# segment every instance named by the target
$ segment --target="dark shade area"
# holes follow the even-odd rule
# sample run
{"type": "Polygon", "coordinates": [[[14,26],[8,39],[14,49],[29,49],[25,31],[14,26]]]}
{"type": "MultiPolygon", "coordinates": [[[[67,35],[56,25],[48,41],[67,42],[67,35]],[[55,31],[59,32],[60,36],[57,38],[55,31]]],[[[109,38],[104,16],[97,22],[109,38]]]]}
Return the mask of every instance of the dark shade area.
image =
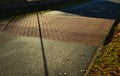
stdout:
{"type": "Polygon", "coordinates": [[[116,28],[114,27],[117,27],[118,23],[119,25],[120,19],[120,15],[118,15],[117,18],[116,18],[111,30],[106,38],[105,43],[104,41],[104,45],[106,45],[110,43],[113,38],[114,33],[116,28]]]}
{"type": "Polygon", "coordinates": [[[10,2],[6,3],[1,3],[0,6],[0,12],[1,10],[0,15],[1,13],[0,17],[4,18],[2,17],[8,17],[16,15],[20,15],[34,12],[39,11],[50,9],[51,9],[55,10],[54,9],[58,10],[63,7],[67,5],[71,5],[73,3],[77,3],[78,2],[82,3],[90,0],[83,0],[85,1],[81,0],[83,1],[75,0],[51,0],[53,1],[49,0],[51,1],[40,1],[26,2],[21,2],[23,3],[19,2],[15,2],[9,3],[10,2]]]}
{"type": "Polygon", "coordinates": [[[91,1],[91,2],[80,5],[77,5],[68,9],[63,9],[59,11],[61,11],[70,13],[83,16],[91,17],[100,18],[115,19],[120,13],[120,4],[119,3],[115,3],[110,1],[103,1],[97,0],[99,1],[91,1]]]}

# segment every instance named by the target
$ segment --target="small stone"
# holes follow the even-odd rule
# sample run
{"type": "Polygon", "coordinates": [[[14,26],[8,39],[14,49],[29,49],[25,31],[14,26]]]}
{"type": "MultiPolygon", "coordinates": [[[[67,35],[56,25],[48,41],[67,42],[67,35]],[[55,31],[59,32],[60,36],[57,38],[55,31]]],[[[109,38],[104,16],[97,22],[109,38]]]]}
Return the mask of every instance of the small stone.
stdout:
{"type": "Polygon", "coordinates": [[[85,72],[85,70],[80,70],[80,72],[85,72]]]}
{"type": "Polygon", "coordinates": [[[111,43],[107,44],[110,45],[111,45],[111,43]]]}
{"type": "Polygon", "coordinates": [[[65,75],[68,73],[64,72],[64,76],[65,75]]]}
{"type": "Polygon", "coordinates": [[[62,39],[62,37],[59,37],[59,39],[62,39]]]}
{"type": "Polygon", "coordinates": [[[96,72],[99,70],[95,69],[95,73],[96,72]]]}
{"type": "Polygon", "coordinates": [[[108,53],[105,53],[106,56],[108,53]]]}

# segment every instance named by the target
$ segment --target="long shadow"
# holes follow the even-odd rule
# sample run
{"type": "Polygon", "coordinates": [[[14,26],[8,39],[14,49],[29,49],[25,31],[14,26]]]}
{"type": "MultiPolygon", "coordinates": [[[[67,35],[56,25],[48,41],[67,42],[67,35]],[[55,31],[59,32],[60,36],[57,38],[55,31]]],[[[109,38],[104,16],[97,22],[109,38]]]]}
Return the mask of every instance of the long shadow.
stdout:
{"type": "MultiPolygon", "coordinates": [[[[20,2],[22,3],[18,2],[14,2],[10,3],[11,2],[4,3],[0,3],[0,18],[4,18],[18,15],[23,15],[24,14],[36,12],[45,10],[50,9],[56,10],[60,10],[60,8],[66,6],[66,3],[68,5],[72,5],[70,4],[78,2],[78,0],[54,0],[50,1],[40,1],[26,2],[20,2]]],[[[91,0],[85,0],[83,1],[79,1],[81,3],[86,2],[91,0]]]]}
{"type": "Polygon", "coordinates": [[[48,70],[46,58],[44,47],[43,39],[42,34],[40,23],[40,21],[39,14],[37,12],[37,17],[39,30],[39,34],[41,46],[43,59],[44,65],[45,76],[49,76],[49,75],[48,72],[49,74],[48,70]]]}

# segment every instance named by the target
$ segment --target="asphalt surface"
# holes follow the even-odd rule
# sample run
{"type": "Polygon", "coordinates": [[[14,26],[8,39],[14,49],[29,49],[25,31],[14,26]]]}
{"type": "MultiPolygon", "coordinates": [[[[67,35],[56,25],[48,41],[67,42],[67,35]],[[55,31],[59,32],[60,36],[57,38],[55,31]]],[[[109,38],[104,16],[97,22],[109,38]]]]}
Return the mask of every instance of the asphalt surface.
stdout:
{"type": "Polygon", "coordinates": [[[120,13],[120,7],[119,0],[113,1],[115,0],[96,0],[94,1],[80,5],[77,5],[73,7],[64,9],[62,10],[58,10],[61,11],[69,13],[78,15],[82,16],[93,17],[100,18],[115,19],[120,13]]]}

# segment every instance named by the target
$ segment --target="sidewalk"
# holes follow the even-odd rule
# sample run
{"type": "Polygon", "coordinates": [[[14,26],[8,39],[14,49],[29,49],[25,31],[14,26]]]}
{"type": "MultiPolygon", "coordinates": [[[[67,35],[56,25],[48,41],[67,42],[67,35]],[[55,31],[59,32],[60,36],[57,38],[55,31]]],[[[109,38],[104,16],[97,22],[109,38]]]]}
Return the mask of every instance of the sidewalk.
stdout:
{"type": "MultiPolygon", "coordinates": [[[[110,29],[111,28],[114,21],[113,20],[96,18],[85,17],[73,15],[67,16],[63,15],[59,15],[43,14],[44,15],[39,15],[41,26],[43,38],[45,52],[47,64],[47,68],[49,73],[49,76],[77,76],[82,76],[85,72],[90,61],[95,54],[98,47],[101,46],[110,29]]],[[[0,75],[3,76],[7,75],[12,76],[40,76],[44,76],[44,63],[42,58],[41,47],[39,36],[39,31],[37,21],[37,16],[38,15],[34,14],[33,15],[23,16],[25,17],[16,18],[9,23],[7,28],[0,33],[0,64],[0,69],[2,69],[2,71],[0,71],[0,75]]]]}
{"type": "MultiPolygon", "coordinates": [[[[96,51],[99,47],[103,45],[104,41],[110,30],[114,22],[114,19],[110,19],[105,19],[106,17],[103,17],[106,13],[104,15],[104,11],[106,9],[113,13],[111,9],[106,8],[104,9],[97,1],[97,5],[98,4],[100,9],[98,11],[95,6],[94,8],[89,8],[89,10],[91,10],[92,15],[96,15],[94,17],[92,16],[87,17],[88,12],[84,12],[85,14],[86,15],[81,15],[79,8],[81,9],[83,7],[72,8],[72,10],[77,9],[72,14],[64,11],[63,12],[59,11],[53,11],[49,13],[45,14],[39,14],[40,22],[44,47],[45,56],[45,60],[43,60],[43,52],[42,52],[40,40],[38,23],[37,14],[26,15],[5,21],[0,21],[0,76],[45,76],[45,61],[46,61],[46,68],[48,71],[48,75],[51,76],[82,76],[85,74],[88,67],[93,57],[96,53],[96,51]],[[97,12],[99,11],[103,11],[103,12],[97,12]],[[101,18],[98,17],[101,16],[101,18]]],[[[103,4],[108,2],[106,1],[105,2],[101,2],[99,3],[103,4]]],[[[107,17],[108,18],[111,14],[112,13],[108,14],[107,13],[107,17]]],[[[108,3],[111,4],[107,6],[111,7],[112,3],[108,3]]],[[[94,6],[92,3],[90,3],[91,7],[94,6]]],[[[114,9],[117,10],[118,8],[114,9]]]]}

